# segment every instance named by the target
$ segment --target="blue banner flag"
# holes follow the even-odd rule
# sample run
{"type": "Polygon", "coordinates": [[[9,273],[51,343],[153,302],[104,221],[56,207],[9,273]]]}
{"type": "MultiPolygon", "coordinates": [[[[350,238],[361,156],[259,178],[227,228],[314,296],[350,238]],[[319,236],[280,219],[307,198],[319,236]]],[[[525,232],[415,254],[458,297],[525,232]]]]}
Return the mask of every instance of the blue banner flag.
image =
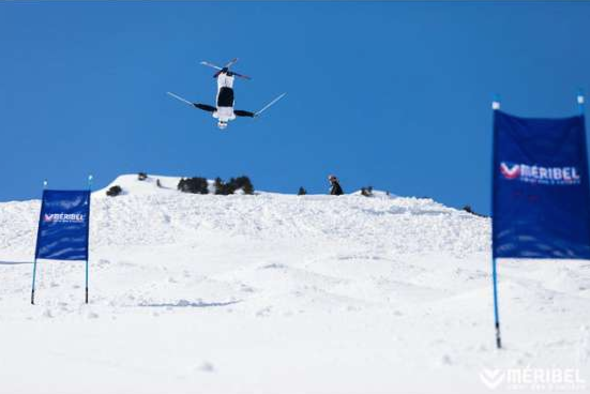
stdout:
{"type": "Polygon", "coordinates": [[[493,200],[493,258],[537,258],[590,259],[590,193],[584,116],[559,119],[531,119],[512,116],[496,109],[494,115],[493,200]]]}
{"type": "Polygon", "coordinates": [[[68,191],[44,190],[43,195],[35,255],[35,259],[78,260],[88,260],[90,197],[90,191],[68,191]]]}

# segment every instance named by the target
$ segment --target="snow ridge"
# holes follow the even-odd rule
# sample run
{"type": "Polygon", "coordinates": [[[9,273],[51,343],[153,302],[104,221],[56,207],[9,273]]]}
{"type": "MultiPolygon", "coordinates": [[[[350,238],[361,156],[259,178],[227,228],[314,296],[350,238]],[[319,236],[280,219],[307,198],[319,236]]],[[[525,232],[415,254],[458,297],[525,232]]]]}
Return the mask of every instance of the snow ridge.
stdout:
{"type": "Polygon", "coordinates": [[[11,361],[0,369],[0,391],[13,393],[78,392],[98,393],[131,391],[144,393],[241,392],[274,393],[442,392],[469,393],[485,390],[478,376],[483,367],[505,368],[517,365],[573,365],[588,373],[590,266],[587,262],[501,262],[500,267],[500,300],[507,352],[494,352],[490,267],[490,221],[427,199],[390,196],[299,196],[270,193],[225,196],[184,194],[176,191],[177,177],[157,177],[163,187],[157,187],[153,177],[140,182],[135,175],[125,175],[112,182],[123,187],[124,195],[106,198],[104,189],[93,193],[91,220],[90,305],[83,305],[83,263],[40,262],[35,307],[28,304],[39,201],[0,203],[0,321],[2,328],[0,346],[11,361]],[[22,374],[34,367],[40,380],[26,380],[22,374]]]}

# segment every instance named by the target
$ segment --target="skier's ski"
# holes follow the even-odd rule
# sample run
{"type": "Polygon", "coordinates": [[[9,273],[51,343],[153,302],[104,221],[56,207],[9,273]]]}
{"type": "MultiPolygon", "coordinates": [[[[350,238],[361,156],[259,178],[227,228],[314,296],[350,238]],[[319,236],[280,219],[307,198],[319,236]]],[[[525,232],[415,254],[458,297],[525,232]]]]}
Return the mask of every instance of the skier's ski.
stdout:
{"type": "Polygon", "coordinates": [[[238,61],[238,58],[234,58],[225,65],[225,68],[229,68],[228,69],[234,64],[238,61]]]}
{"type": "Polygon", "coordinates": [[[217,70],[222,70],[223,68],[216,65],[208,62],[206,61],[201,61],[200,64],[206,66],[213,68],[217,70]]]}
{"type": "Polygon", "coordinates": [[[167,94],[191,106],[195,105],[191,102],[171,92],[167,92],[167,94]]]}
{"type": "Polygon", "coordinates": [[[223,67],[221,67],[217,65],[207,61],[201,61],[200,64],[206,66],[213,68],[220,71],[226,69],[228,69],[234,64],[238,61],[238,58],[235,58],[231,60],[223,67]]]}
{"type": "Polygon", "coordinates": [[[230,75],[234,75],[241,78],[249,80],[253,79],[252,78],[248,76],[234,72],[235,71],[231,71],[227,74],[230,75]]]}
{"type": "Polygon", "coordinates": [[[259,116],[260,114],[269,108],[284,97],[286,95],[286,91],[285,93],[283,93],[277,97],[268,104],[254,114],[255,117],[259,116]]]}
{"type": "Polygon", "coordinates": [[[235,75],[235,76],[249,80],[251,79],[251,77],[232,71],[229,70],[230,67],[238,61],[238,58],[234,58],[223,67],[221,67],[215,64],[211,63],[207,61],[201,61],[200,64],[209,67],[210,67],[215,69],[219,71],[213,75],[216,79],[220,73],[223,72],[227,72],[229,76],[230,75],[235,75]]]}

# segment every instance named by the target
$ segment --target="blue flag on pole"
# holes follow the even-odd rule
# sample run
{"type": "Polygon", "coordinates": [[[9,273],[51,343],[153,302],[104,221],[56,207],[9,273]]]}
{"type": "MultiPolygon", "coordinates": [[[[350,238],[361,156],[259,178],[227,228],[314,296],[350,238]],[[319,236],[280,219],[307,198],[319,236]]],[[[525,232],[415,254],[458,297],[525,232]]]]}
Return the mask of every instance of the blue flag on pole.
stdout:
{"type": "Polygon", "coordinates": [[[43,195],[35,255],[35,259],[80,260],[88,260],[90,197],[90,191],[68,191],[44,190],[43,195]]]}
{"type": "Polygon", "coordinates": [[[559,119],[531,119],[512,116],[496,109],[494,115],[493,202],[493,258],[543,258],[590,259],[590,193],[584,116],[559,119]]]}

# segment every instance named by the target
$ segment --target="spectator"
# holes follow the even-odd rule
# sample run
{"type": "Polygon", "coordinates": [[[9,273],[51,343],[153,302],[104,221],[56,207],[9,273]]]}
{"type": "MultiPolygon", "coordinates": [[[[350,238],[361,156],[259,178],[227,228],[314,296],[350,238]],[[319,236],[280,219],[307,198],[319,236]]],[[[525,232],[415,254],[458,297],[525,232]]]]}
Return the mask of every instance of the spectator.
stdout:
{"type": "Polygon", "coordinates": [[[333,175],[329,175],[328,178],[331,184],[330,191],[330,195],[342,195],[343,191],[339,183],[337,178],[333,175]]]}

